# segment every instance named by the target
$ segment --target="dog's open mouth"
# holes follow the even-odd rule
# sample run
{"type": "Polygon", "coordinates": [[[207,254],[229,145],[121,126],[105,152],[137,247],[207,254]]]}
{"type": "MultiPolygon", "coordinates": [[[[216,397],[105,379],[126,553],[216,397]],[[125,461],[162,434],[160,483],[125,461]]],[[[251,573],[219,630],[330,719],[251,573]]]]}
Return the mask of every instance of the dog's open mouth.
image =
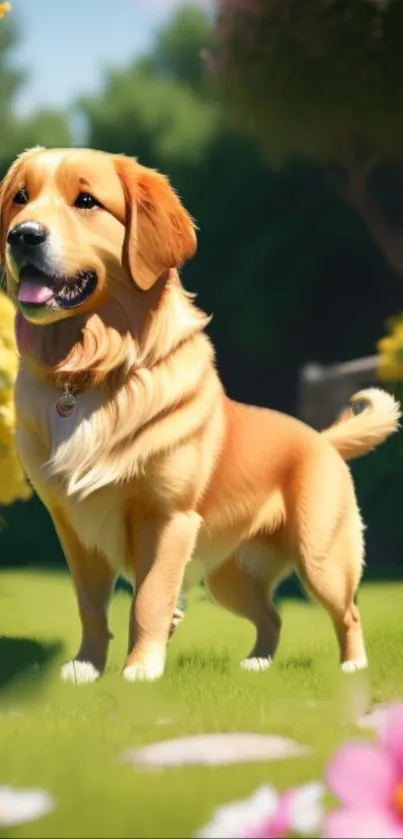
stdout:
{"type": "Polygon", "coordinates": [[[47,308],[72,309],[83,303],[94,291],[97,285],[97,277],[96,272],[90,269],[77,272],[74,276],[50,275],[43,272],[31,265],[27,265],[22,268],[19,278],[18,301],[22,306],[30,309],[47,308]]]}

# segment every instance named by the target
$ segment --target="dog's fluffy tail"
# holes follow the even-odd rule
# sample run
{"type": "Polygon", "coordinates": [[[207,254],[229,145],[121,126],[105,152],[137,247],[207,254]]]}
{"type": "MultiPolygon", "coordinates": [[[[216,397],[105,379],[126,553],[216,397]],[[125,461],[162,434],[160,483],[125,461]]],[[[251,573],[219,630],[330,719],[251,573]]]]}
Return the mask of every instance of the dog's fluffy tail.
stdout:
{"type": "Polygon", "coordinates": [[[349,401],[349,405],[340,415],[334,424],[322,432],[323,436],[334,446],[345,461],[351,460],[366,454],[375,447],[386,440],[389,436],[398,430],[401,413],[400,406],[391,395],[382,389],[374,388],[369,388],[354,394],[349,401]]]}

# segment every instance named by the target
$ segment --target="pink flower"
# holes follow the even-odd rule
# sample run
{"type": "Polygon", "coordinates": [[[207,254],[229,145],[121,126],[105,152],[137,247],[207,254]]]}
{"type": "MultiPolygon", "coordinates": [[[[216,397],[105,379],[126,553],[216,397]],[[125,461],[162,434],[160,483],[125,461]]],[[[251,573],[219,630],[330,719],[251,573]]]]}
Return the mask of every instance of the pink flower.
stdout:
{"type": "Polygon", "coordinates": [[[322,799],[323,795],[323,787],[318,781],[295,788],[289,789],[277,799],[276,806],[272,813],[267,815],[250,830],[245,832],[243,839],[280,839],[292,833],[310,837],[319,830],[323,817],[322,799]]]}
{"type": "Polygon", "coordinates": [[[292,833],[311,837],[319,831],[323,818],[322,798],[323,794],[323,785],[318,782],[311,782],[300,787],[291,789],[279,796],[274,788],[268,785],[260,787],[247,799],[233,802],[218,808],[213,814],[212,820],[195,834],[195,839],[256,839],[281,839],[292,833]]]}
{"type": "Polygon", "coordinates": [[[344,808],[330,813],[325,820],[324,835],[325,839],[394,839],[403,839],[403,705],[396,705],[387,715],[383,729],[380,734],[378,744],[353,743],[340,748],[327,767],[327,782],[330,789],[339,799],[344,808]]]}

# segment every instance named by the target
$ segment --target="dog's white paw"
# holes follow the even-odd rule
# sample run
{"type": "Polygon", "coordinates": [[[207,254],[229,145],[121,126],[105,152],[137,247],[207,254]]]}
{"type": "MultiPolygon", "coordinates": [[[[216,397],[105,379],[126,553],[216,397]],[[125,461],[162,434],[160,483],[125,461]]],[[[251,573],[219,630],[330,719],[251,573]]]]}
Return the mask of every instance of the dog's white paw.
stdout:
{"type": "Polygon", "coordinates": [[[76,684],[89,684],[95,682],[100,677],[100,673],[91,662],[87,661],[72,660],[65,663],[62,667],[60,673],[61,679],[65,682],[70,682],[76,684]]]}
{"type": "Polygon", "coordinates": [[[124,668],[123,673],[124,679],[129,682],[135,682],[154,681],[160,678],[164,672],[164,663],[159,661],[151,662],[145,665],[131,665],[124,668]]]}
{"type": "Polygon", "coordinates": [[[368,663],[367,658],[364,656],[361,658],[344,662],[341,665],[341,669],[343,673],[349,674],[368,668],[368,663]]]}
{"type": "Polygon", "coordinates": [[[251,657],[243,659],[240,663],[240,667],[244,670],[247,671],[254,671],[254,672],[266,670],[271,666],[272,660],[270,657],[251,657]]]}

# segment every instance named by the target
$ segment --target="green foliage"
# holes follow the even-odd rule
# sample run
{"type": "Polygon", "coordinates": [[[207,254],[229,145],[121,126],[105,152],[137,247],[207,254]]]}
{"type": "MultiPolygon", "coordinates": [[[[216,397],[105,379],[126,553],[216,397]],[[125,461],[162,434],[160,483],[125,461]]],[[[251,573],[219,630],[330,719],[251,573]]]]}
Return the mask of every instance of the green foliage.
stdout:
{"type": "Polygon", "coordinates": [[[1,121],[0,144],[0,169],[3,160],[7,160],[10,152],[10,137],[14,125],[13,108],[13,101],[15,96],[24,80],[24,74],[20,69],[16,69],[13,65],[12,58],[14,48],[18,42],[18,31],[14,23],[10,18],[2,20],[0,32],[0,107],[1,121]]]}
{"type": "Polygon", "coordinates": [[[2,155],[0,147],[0,169],[4,172],[19,152],[36,145],[63,147],[69,146],[71,141],[67,119],[63,114],[50,110],[43,110],[35,113],[32,117],[12,119],[8,122],[6,131],[3,135],[4,150],[2,155]]]}
{"type": "Polygon", "coordinates": [[[183,6],[174,16],[168,26],[157,34],[155,43],[148,55],[135,60],[127,70],[108,72],[101,96],[83,99],[80,104],[88,125],[88,145],[139,157],[143,164],[156,167],[175,176],[197,166],[207,156],[210,143],[219,130],[222,122],[222,107],[215,100],[200,58],[200,51],[212,41],[211,28],[206,17],[201,10],[192,6],[183,6]]]}
{"type": "Polygon", "coordinates": [[[17,154],[29,147],[34,145],[65,146],[69,145],[71,140],[67,117],[63,113],[52,110],[43,110],[29,117],[17,117],[14,108],[15,98],[26,78],[26,74],[23,70],[15,68],[13,62],[13,50],[18,42],[19,30],[13,17],[9,16],[1,22],[0,35],[0,107],[1,121],[0,144],[0,179],[17,154]]]}
{"type": "Polygon", "coordinates": [[[43,109],[38,111],[30,118],[25,120],[21,120],[18,126],[18,131],[22,142],[28,146],[35,145],[45,145],[49,147],[66,147],[70,145],[71,139],[66,115],[60,112],[49,109],[43,109]]]}
{"type": "Polygon", "coordinates": [[[18,42],[19,33],[15,24],[11,18],[8,18],[1,23],[0,38],[0,112],[3,120],[5,116],[10,115],[12,108],[13,99],[24,80],[25,76],[23,71],[14,67],[12,60],[13,51],[18,42]]]}
{"type": "Polygon", "coordinates": [[[220,109],[214,102],[198,99],[186,85],[180,85],[173,79],[158,76],[154,68],[145,67],[143,62],[136,62],[128,71],[111,73],[106,82],[102,98],[82,100],[81,106],[89,126],[89,143],[111,151],[137,155],[144,164],[148,162],[169,171],[180,160],[183,166],[196,163],[204,155],[206,146],[220,119],[220,109]]]}
{"type": "Polygon", "coordinates": [[[158,33],[155,45],[150,56],[151,65],[160,74],[168,77],[201,94],[205,93],[208,97],[210,87],[201,60],[200,54],[202,50],[207,50],[213,45],[213,38],[211,26],[207,17],[201,9],[192,5],[183,5],[178,11],[169,25],[158,33]]]}
{"type": "Polygon", "coordinates": [[[247,0],[236,4],[231,0],[222,0],[218,41],[217,74],[241,125],[249,127],[259,138],[268,160],[275,167],[295,158],[326,162],[342,160],[352,138],[387,158],[400,156],[400,138],[403,127],[403,56],[400,36],[403,26],[403,1],[399,0],[384,3],[335,0],[324,4],[321,0],[312,0],[308,3],[297,3],[292,0],[247,0]]]}

